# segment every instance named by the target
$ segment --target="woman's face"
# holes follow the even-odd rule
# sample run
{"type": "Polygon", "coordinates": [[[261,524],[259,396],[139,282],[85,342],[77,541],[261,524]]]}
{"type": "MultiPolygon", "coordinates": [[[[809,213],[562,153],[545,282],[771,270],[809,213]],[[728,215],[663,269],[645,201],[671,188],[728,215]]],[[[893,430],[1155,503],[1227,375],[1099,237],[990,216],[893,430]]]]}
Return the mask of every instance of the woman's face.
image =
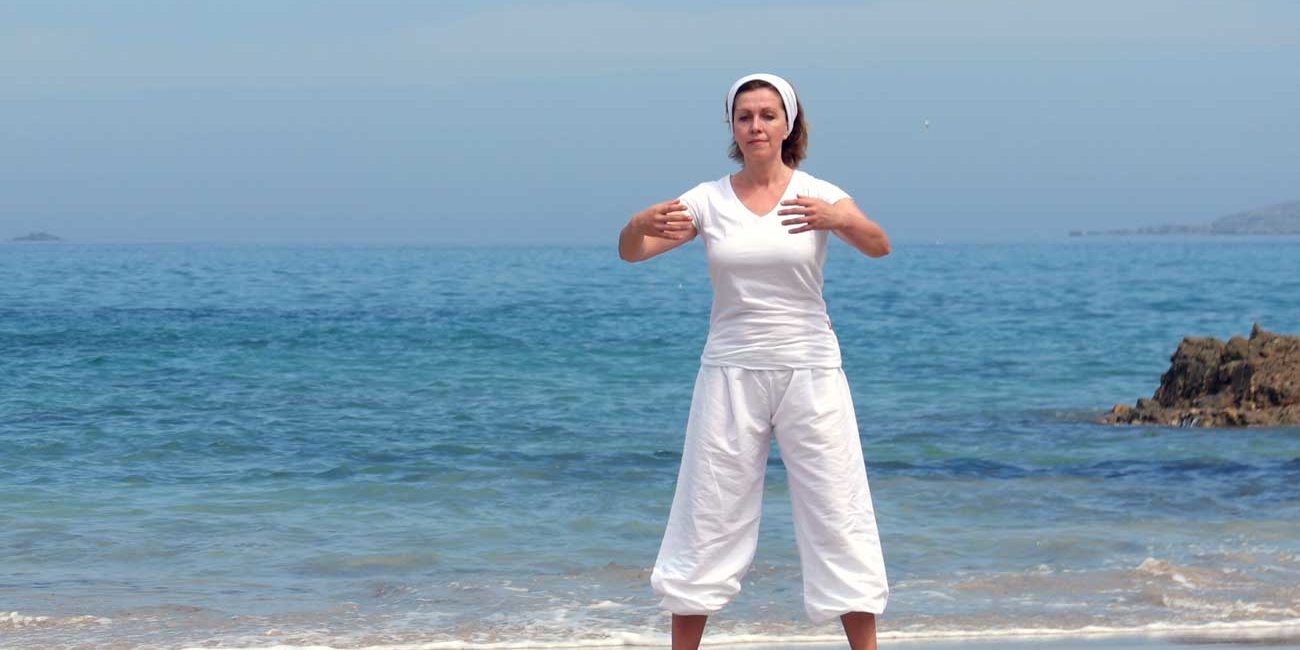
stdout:
{"type": "Polygon", "coordinates": [[[746,161],[763,159],[774,156],[779,158],[781,151],[781,145],[787,134],[786,117],[781,98],[774,89],[763,87],[740,93],[736,98],[733,104],[732,129],[733,137],[746,161]]]}

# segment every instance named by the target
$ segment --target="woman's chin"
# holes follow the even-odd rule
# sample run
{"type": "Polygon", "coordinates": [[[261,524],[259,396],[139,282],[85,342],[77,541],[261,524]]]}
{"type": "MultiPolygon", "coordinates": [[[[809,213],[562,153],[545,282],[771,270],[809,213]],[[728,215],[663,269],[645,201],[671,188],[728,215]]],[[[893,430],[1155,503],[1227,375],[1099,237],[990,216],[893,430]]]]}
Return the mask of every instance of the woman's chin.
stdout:
{"type": "Polygon", "coordinates": [[[750,147],[742,151],[746,164],[763,163],[779,158],[779,151],[774,148],[766,146],[750,147]]]}

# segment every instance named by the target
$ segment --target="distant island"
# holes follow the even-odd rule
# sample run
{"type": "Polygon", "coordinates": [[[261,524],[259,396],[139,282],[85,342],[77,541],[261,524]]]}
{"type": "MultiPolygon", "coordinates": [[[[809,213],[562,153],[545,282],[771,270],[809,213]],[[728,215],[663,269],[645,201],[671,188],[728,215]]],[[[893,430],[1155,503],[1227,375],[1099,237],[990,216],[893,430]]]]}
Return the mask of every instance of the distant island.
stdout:
{"type": "Polygon", "coordinates": [[[63,241],[62,238],[52,234],[44,232],[34,232],[23,236],[13,238],[11,241],[16,242],[56,242],[63,241]]]}
{"type": "Polygon", "coordinates": [[[1093,231],[1075,230],[1068,234],[1073,237],[1099,235],[1175,235],[1196,234],[1219,235],[1300,235],[1300,201],[1291,201],[1225,216],[1208,223],[1198,224],[1170,224],[1126,230],[1093,231]]]}

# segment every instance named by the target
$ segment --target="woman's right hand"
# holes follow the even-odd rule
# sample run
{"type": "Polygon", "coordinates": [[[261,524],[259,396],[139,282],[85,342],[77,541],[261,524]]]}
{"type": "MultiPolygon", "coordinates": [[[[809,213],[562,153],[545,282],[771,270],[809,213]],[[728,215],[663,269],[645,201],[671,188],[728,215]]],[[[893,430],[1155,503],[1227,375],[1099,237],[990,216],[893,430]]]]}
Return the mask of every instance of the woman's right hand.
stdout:
{"type": "Polygon", "coordinates": [[[656,256],[684,244],[695,237],[697,233],[693,219],[686,213],[686,206],[679,200],[672,200],[651,206],[633,215],[620,233],[619,242],[619,254],[621,259],[630,262],[639,262],[656,256]]]}
{"type": "Polygon", "coordinates": [[[634,229],[641,235],[673,240],[680,240],[688,238],[692,233],[693,221],[686,211],[685,205],[679,200],[676,199],[651,206],[633,216],[632,220],[634,229]]]}

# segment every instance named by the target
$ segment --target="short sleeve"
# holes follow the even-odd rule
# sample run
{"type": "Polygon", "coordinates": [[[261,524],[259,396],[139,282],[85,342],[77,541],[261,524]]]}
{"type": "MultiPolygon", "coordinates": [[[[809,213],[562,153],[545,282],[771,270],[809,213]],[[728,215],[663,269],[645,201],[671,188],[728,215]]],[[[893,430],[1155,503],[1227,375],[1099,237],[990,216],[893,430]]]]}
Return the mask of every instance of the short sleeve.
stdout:
{"type": "Polygon", "coordinates": [[[697,230],[701,235],[705,231],[707,219],[707,210],[705,209],[708,204],[707,195],[707,183],[701,183],[679,197],[679,200],[683,203],[697,230]]]}
{"type": "Polygon", "coordinates": [[[809,176],[811,195],[833,205],[839,201],[847,198],[851,198],[849,194],[833,183],[809,176]]]}

